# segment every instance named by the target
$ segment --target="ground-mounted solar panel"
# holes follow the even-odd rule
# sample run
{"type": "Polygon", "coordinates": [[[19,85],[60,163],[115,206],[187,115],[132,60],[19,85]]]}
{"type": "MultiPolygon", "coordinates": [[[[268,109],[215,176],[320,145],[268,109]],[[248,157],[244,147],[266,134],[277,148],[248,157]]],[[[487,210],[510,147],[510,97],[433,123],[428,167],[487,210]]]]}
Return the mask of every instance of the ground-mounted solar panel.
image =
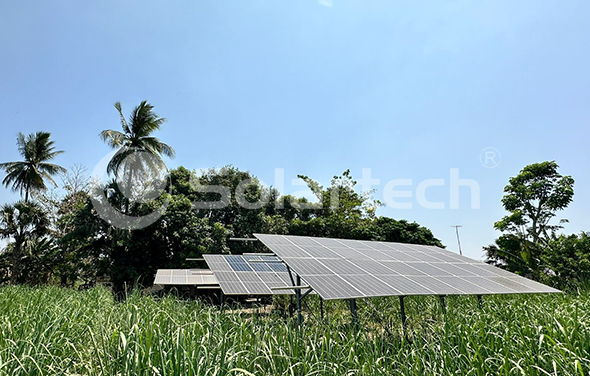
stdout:
{"type": "Polygon", "coordinates": [[[181,285],[204,286],[219,286],[218,282],[212,271],[207,269],[158,269],[156,275],[154,282],[154,285],[181,285]]]}
{"type": "Polygon", "coordinates": [[[485,263],[462,256],[436,246],[432,246],[386,242],[279,235],[253,234],[258,239],[313,288],[325,300],[385,296],[426,295],[474,295],[532,293],[553,293],[561,291],[485,263]]]}
{"type": "Polygon", "coordinates": [[[225,295],[269,295],[294,294],[294,290],[272,290],[271,288],[291,286],[293,284],[287,268],[276,256],[267,254],[263,255],[247,254],[242,255],[203,255],[206,262],[217,278],[222,290],[225,295]]]}
{"type": "Polygon", "coordinates": [[[344,299],[358,297],[363,297],[364,295],[361,291],[353,286],[349,283],[345,282],[343,278],[337,275],[319,275],[317,276],[307,276],[306,282],[325,299],[324,296],[329,296],[333,299],[344,299]],[[322,290],[323,295],[318,292],[322,290]]]}

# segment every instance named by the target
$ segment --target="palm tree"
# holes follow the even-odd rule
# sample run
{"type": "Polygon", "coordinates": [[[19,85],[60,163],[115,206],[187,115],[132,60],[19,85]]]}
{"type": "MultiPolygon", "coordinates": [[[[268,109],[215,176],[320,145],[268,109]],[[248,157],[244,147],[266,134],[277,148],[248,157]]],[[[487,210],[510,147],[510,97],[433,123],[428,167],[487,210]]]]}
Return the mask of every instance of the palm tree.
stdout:
{"type": "Polygon", "coordinates": [[[17,283],[22,276],[25,269],[30,266],[31,257],[35,256],[37,247],[48,240],[43,237],[48,234],[49,221],[48,217],[39,204],[33,202],[19,201],[13,204],[6,204],[0,207],[0,239],[7,240],[11,240],[7,247],[8,252],[1,254],[2,258],[9,262],[5,263],[10,266],[10,280],[12,284],[17,283]]]}
{"type": "Polygon", "coordinates": [[[0,169],[5,170],[7,174],[2,183],[7,187],[10,186],[13,191],[20,191],[20,195],[25,194],[25,201],[28,201],[29,194],[33,192],[43,191],[47,189],[45,181],[48,180],[55,185],[57,185],[51,176],[66,171],[66,169],[58,165],[46,162],[53,159],[64,151],[56,151],[54,147],[54,141],[50,141],[50,133],[46,132],[37,132],[26,136],[20,132],[17,136],[17,143],[19,152],[24,160],[16,162],[10,162],[0,163],[0,169]]]}
{"type": "Polygon", "coordinates": [[[153,112],[153,106],[146,101],[142,101],[139,106],[135,107],[128,121],[124,118],[120,102],[116,102],[114,106],[119,113],[123,132],[112,130],[105,130],[100,133],[101,139],[107,143],[112,149],[119,149],[108,164],[107,172],[117,175],[121,166],[127,157],[139,151],[148,153],[161,161],[161,154],[172,158],[176,155],[172,147],[160,141],[158,138],[151,136],[154,131],[159,130],[161,126],[167,119],[161,118],[153,112]]]}

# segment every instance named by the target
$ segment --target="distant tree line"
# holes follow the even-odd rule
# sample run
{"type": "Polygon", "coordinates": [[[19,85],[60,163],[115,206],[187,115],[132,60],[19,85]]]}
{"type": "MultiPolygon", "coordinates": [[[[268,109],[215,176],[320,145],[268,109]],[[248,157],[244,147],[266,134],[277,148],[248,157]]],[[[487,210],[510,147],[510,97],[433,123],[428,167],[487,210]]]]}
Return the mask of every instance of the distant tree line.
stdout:
{"type": "Polygon", "coordinates": [[[3,184],[24,195],[24,200],[2,206],[0,210],[0,236],[7,244],[0,253],[0,283],[31,284],[53,283],[68,286],[79,284],[92,285],[97,279],[108,277],[116,293],[133,284],[150,285],[157,268],[196,267],[185,259],[212,253],[264,250],[259,244],[229,242],[229,237],[251,237],[253,233],[274,233],[402,242],[443,246],[429,230],[413,222],[377,216],[375,212],[380,203],[371,199],[370,192],[358,193],[355,189],[356,183],[348,170],[333,178],[329,187],[323,187],[308,176],[301,176],[318,199],[316,204],[304,198],[281,194],[276,189],[263,186],[251,173],[232,166],[208,170],[199,174],[182,166],[169,172],[169,180],[159,196],[147,201],[132,199],[142,184],[152,180],[140,179],[143,171],[162,163],[161,156],[174,157],[174,149],[152,135],[166,121],[153,112],[153,106],[144,101],[134,109],[128,119],[123,115],[120,103],[114,104],[120,116],[121,131],[111,130],[102,131],[99,137],[116,151],[107,168],[112,180],[105,184],[91,181],[83,167],[76,166],[68,171],[50,162],[63,151],[56,151],[48,133],[40,132],[26,136],[18,134],[17,143],[23,161],[0,163],[6,174],[3,184]],[[158,218],[148,226],[131,230],[118,227],[96,213],[95,197],[103,197],[107,205],[128,218],[140,218],[165,207],[158,218]],[[216,207],[220,195],[203,187],[226,186],[231,194],[221,209],[216,207]],[[58,175],[62,178],[60,189],[49,188],[58,186],[53,177],[58,175]],[[133,159],[140,152],[154,158],[133,159]]]}

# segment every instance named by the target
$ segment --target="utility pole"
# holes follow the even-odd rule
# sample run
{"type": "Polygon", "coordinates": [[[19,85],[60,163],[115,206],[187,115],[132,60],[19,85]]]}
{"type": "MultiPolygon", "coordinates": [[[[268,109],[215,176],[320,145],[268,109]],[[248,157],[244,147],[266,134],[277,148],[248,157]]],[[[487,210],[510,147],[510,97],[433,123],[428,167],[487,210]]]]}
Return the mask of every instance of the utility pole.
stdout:
{"type": "Polygon", "coordinates": [[[454,227],[456,231],[456,234],[458,243],[458,247],[460,255],[462,255],[461,245],[459,235],[459,228],[463,226],[461,225],[451,225],[451,227],[454,227]]]}

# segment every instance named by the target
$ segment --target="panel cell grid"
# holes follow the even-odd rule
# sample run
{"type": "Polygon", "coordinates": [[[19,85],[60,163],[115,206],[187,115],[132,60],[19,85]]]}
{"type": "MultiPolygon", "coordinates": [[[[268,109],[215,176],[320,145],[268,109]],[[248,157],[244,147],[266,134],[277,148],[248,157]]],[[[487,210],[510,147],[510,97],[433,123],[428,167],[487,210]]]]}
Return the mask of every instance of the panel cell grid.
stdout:
{"type": "Polygon", "coordinates": [[[384,250],[376,257],[372,257],[376,260],[403,261],[405,262],[410,261],[421,261],[415,254],[413,255],[407,252],[384,250]]]}
{"type": "Polygon", "coordinates": [[[273,255],[202,255],[217,279],[224,294],[229,295],[263,295],[286,294],[293,294],[294,290],[271,290],[271,287],[280,287],[292,285],[286,265],[279,261],[281,260],[273,255]]]}
{"type": "Polygon", "coordinates": [[[325,300],[380,296],[409,295],[449,295],[527,293],[552,293],[560,291],[487,264],[454,253],[439,247],[414,244],[305,237],[299,236],[253,234],[297,274],[307,281],[310,286],[325,300]]]}
{"type": "Polygon", "coordinates": [[[199,269],[158,269],[154,281],[154,285],[194,285],[192,286],[205,285],[213,286],[218,285],[217,279],[209,270],[199,269]]]}

